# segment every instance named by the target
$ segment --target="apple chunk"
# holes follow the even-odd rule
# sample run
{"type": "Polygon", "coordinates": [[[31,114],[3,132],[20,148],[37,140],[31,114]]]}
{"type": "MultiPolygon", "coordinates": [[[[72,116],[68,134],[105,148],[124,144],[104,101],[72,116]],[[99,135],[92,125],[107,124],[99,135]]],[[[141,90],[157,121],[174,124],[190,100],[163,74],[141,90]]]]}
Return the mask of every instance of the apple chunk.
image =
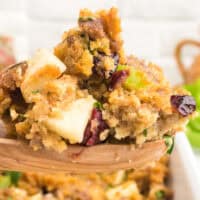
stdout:
{"type": "Polygon", "coordinates": [[[81,143],[83,139],[84,133],[84,131],[91,116],[92,108],[93,110],[95,100],[90,96],[86,97],[88,98],[81,98],[75,101],[68,105],[66,109],[58,109],[55,116],[51,116],[44,120],[45,125],[49,130],[54,132],[58,134],[69,141],[72,144],[77,143],[81,143]]]}
{"type": "Polygon", "coordinates": [[[45,49],[39,49],[35,54],[29,61],[28,59],[28,67],[24,77],[24,79],[21,85],[21,90],[24,97],[27,102],[33,102],[35,94],[41,92],[46,83],[57,78],[66,70],[66,66],[54,55],[49,51],[45,49]]]}

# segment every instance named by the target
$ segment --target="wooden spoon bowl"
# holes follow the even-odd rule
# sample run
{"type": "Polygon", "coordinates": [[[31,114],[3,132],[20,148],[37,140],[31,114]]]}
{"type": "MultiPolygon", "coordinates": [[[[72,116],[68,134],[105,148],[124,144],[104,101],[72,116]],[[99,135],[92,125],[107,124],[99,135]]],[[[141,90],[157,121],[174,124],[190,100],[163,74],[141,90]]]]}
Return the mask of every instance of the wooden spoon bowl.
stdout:
{"type": "Polygon", "coordinates": [[[131,145],[120,145],[106,144],[96,145],[91,147],[87,147],[76,145],[69,145],[67,149],[61,153],[54,152],[56,151],[42,149],[42,150],[35,151],[24,142],[10,139],[0,138],[0,169],[3,170],[30,171],[51,173],[60,172],[81,173],[98,172],[102,172],[111,171],[119,169],[141,168],[145,166],[151,162],[158,160],[166,151],[166,146],[163,140],[152,142],[145,143],[141,148],[135,148],[131,145]]]}

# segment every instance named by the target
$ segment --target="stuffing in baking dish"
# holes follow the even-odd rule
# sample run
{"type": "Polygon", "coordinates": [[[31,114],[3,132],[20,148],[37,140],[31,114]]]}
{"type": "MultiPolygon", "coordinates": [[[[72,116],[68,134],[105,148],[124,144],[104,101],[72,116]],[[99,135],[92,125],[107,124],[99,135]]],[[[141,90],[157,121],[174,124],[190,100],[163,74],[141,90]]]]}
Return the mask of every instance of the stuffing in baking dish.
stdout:
{"type": "Polygon", "coordinates": [[[54,49],[54,52],[43,49],[38,50],[29,60],[10,67],[3,70],[0,74],[0,113],[5,122],[9,123],[10,132],[18,137],[26,139],[35,150],[44,147],[48,149],[52,148],[60,152],[67,148],[67,144],[79,144],[87,146],[96,145],[102,143],[131,143],[137,146],[149,141],[153,141],[168,136],[172,136],[177,131],[181,129],[195,110],[196,105],[194,100],[188,93],[181,89],[173,89],[165,78],[161,69],[154,64],[143,61],[133,56],[129,57],[125,57],[121,35],[121,30],[120,21],[116,8],[111,8],[109,11],[103,10],[94,13],[86,9],[81,10],[78,22],[78,27],[71,29],[64,33],[62,40],[54,49]]]}
{"type": "Polygon", "coordinates": [[[121,170],[111,173],[93,173],[85,175],[73,175],[61,174],[51,175],[36,173],[30,173],[4,172],[0,174],[0,199],[5,200],[62,200],[66,199],[73,200],[141,200],[169,200],[172,196],[172,192],[166,182],[169,172],[167,164],[168,162],[168,157],[164,157],[152,167],[138,171],[130,170],[125,171],[121,170]]]}

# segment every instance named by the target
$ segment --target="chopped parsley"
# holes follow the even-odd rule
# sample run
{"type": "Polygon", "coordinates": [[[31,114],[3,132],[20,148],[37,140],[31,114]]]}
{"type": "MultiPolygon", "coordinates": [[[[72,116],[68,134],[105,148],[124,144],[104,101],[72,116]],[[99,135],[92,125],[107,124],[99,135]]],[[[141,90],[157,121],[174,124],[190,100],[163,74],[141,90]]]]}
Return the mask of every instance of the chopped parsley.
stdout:
{"type": "Polygon", "coordinates": [[[167,153],[170,154],[172,153],[174,146],[174,137],[169,135],[165,135],[164,137],[165,143],[167,147],[167,153]]]}
{"type": "Polygon", "coordinates": [[[37,94],[41,91],[37,90],[34,90],[33,89],[32,94],[37,94]]]}
{"type": "Polygon", "coordinates": [[[19,180],[21,176],[21,173],[20,172],[8,171],[10,172],[5,172],[1,175],[0,176],[0,189],[4,189],[10,187],[12,185],[17,185],[19,180]]]}
{"type": "Polygon", "coordinates": [[[146,138],[147,137],[147,133],[148,133],[147,129],[144,129],[143,134],[146,138]]]}
{"type": "Polygon", "coordinates": [[[165,192],[162,190],[158,190],[157,192],[156,190],[155,197],[156,195],[156,200],[164,200],[165,196],[165,192]]]}
{"type": "Polygon", "coordinates": [[[94,103],[94,107],[101,110],[103,109],[103,107],[102,103],[97,101],[97,102],[94,103]]]}
{"type": "Polygon", "coordinates": [[[13,185],[17,185],[18,182],[21,176],[21,173],[20,172],[10,171],[9,172],[5,172],[6,177],[7,176],[10,176],[11,182],[13,185]]]}
{"type": "Polygon", "coordinates": [[[114,187],[113,186],[111,183],[110,183],[108,183],[106,189],[108,190],[114,187]]]}
{"type": "Polygon", "coordinates": [[[95,19],[96,18],[92,16],[89,16],[85,17],[79,17],[78,21],[81,22],[94,21],[95,19]]]}

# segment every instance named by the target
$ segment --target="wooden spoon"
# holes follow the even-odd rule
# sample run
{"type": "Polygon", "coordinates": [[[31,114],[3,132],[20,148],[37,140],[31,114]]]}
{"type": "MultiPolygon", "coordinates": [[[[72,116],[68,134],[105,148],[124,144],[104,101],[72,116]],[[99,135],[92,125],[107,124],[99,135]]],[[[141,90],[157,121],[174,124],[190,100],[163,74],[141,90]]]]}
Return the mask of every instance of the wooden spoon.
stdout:
{"type": "MultiPolygon", "coordinates": [[[[68,145],[68,147],[62,154],[52,150],[42,149],[35,152],[25,141],[5,138],[0,137],[0,170],[26,171],[53,173],[59,172],[78,173],[101,172],[111,171],[119,169],[141,168],[152,162],[159,160],[162,155],[166,153],[167,147],[165,144],[164,140],[160,140],[152,142],[148,142],[139,148],[135,148],[133,145],[127,144],[104,144],[96,145],[89,147],[78,145],[68,145]]],[[[1,119],[0,122],[0,133],[5,136],[8,130],[5,124],[1,119]]]]}
{"type": "Polygon", "coordinates": [[[120,145],[106,144],[96,145],[91,147],[87,147],[76,145],[69,145],[67,149],[61,153],[54,152],[56,151],[42,149],[42,150],[35,151],[25,143],[21,141],[10,139],[0,138],[0,170],[30,171],[39,172],[55,173],[56,172],[84,173],[95,172],[102,172],[111,171],[119,169],[141,168],[145,166],[151,162],[158,160],[166,151],[166,146],[163,140],[152,142],[145,143],[141,148],[135,148],[131,145],[120,145]]]}

